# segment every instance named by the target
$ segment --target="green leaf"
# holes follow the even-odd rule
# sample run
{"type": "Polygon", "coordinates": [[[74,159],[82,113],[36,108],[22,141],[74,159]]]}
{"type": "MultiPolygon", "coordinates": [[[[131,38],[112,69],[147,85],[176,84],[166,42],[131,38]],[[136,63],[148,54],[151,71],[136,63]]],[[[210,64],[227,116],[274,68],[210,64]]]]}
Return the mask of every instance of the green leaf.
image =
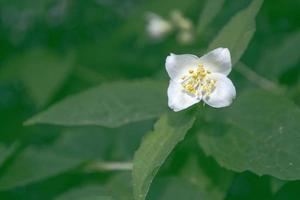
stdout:
{"type": "Polygon", "coordinates": [[[272,193],[274,194],[278,192],[287,182],[287,181],[280,180],[276,178],[272,177],[270,180],[270,184],[272,193]]]}
{"type": "Polygon", "coordinates": [[[295,180],[300,179],[300,159],[299,155],[300,151],[299,145],[300,141],[299,134],[300,126],[299,122],[300,116],[300,111],[297,106],[285,97],[272,94],[265,91],[255,90],[245,92],[239,96],[231,107],[220,110],[210,110],[205,116],[207,121],[206,126],[199,127],[199,142],[201,146],[208,155],[212,155],[222,166],[240,172],[249,170],[259,175],[270,175],[283,180],[295,180]]]}
{"type": "Polygon", "coordinates": [[[96,127],[79,127],[77,128],[71,128],[63,131],[61,136],[52,147],[53,151],[63,152],[63,155],[80,159],[84,161],[91,161],[95,160],[100,161],[102,160],[112,144],[112,133],[117,133],[121,130],[108,130],[104,128],[96,127]]]}
{"type": "Polygon", "coordinates": [[[221,10],[223,6],[225,0],[206,0],[205,4],[199,19],[199,23],[197,28],[200,33],[210,24],[221,10]]]}
{"type": "Polygon", "coordinates": [[[16,157],[14,161],[11,165],[0,178],[0,190],[4,190],[15,187],[19,186],[23,186],[30,183],[65,172],[77,166],[81,163],[81,159],[69,158],[57,152],[47,149],[40,149],[29,147],[16,157]]]}
{"type": "Polygon", "coordinates": [[[0,144],[0,156],[1,154],[0,161],[0,166],[5,162],[8,157],[12,155],[12,154],[16,149],[18,145],[18,143],[12,144],[14,145],[7,146],[1,143],[0,144]]]}
{"type": "Polygon", "coordinates": [[[100,161],[104,159],[105,154],[108,150],[111,144],[110,138],[110,134],[107,134],[105,128],[93,127],[87,127],[83,128],[75,128],[64,131],[61,136],[52,146],[46,146],[42,148],[38,148],[34,146],[29,146],[14,158],[13,162],[9,165],[0,178],[0,190],[3,190],[22,186],[46,179],[74,169],[87,162],[97,160],[95,161],[100,161]]]}
{"type": "Polygon", "coordinates": [[[136,200],[144,200],[146,196],[149,189],[151,183],[159,169],[166,159],[171,152],[180,141],[183,140],[187,132],[192,126],[195,119],[194,117],[189,115],[185,112],[181,113],[174,113],[165,115],[161,117],[154,127],[154,131],[149,133],[144,139],[140,147],[136,152],[134,157],[133,166],[133,184],[134,196],[136,200]]]}
{"type": "Polygon", "coordinates": [[[229,190],[228,191],[225,199],[246,199],[250,200],[259,199],[274,199],[270,197],[272,196],[270,189],[270,177],[268,176],[263,176],[261,177],[249,172],[244,172],[242,173],[237,173],[234,177],[229,190]]]}
{"type": "Polygon", "coordinates": [[[277,41],[275,44],[265,48],[265,50],[262,54],[261,58],[258,64],[257,69],[259,72],[268,78],[275,80],[278,80],[279,76],[284,72],[293,67],[300,61],[300,55],[298,51],[300,44],[300,31],[298,31],[285,36],[282,41],[277,41]],[[272,49],[272,51],[269,50],[272,49]]]}
{"type": "Polygon", "coordinates": [[[108,196],[107,193],[104,188],[101,187],[101,185],[86,185],[84,186],[79,188],[75,188],[70,190],[55,198],[55,200],[113,200],[113,198],[108,196]]]}
{"type": "Polygon", "coordinates": [[[153,183],[153,187],[149,193],[149,200],[176,200],[174,199],[183,200],[183,199],[190,200],[198,200],[205,199],[202,194],[201,191],[199,191],[198,187],[183,179],[178,177],[166,177],[164,178],[159,178],[153,183]]]}
{"type": "Polygon", "coordinates": [[[272,199],[277,200],[298,200],[300,195],[300,189],[299,191],[300,185],[300,181],[292,181],[294,182],[289,182],[284,185],[276,194],[272,199]]]}
{"type": "Polygon", "coordinates": [[[198,154],[192,156],[185,165],[181,172],[181,177],[196,186],[197,186],[197,190],[201,191],[203,199],[216,200],[222,200],[224,199],[233,179],[233,173],[221,167],[211,158],[206,157],[202,152],[195,152],[198,154]]]}
{"type": "Polygon", "coordinates": [[[232,63],[233,65],[237,63],[242,55],[246,49],[256,29],[255,18],[264,0],[253,0],[249,6],[245,9],[241,11],[231,18],[230,20],[223,28],[209,45],[209,50],[211,50],[220,47],[224,47],[229,48],[232,58],[232,63]]]}
{"type": "Polygon", "coordinates": [[[156,81],[144,80],[144,81],[108,83],[67,98],[34,117],[26,122],[27,125],[38,124],[51,124],[68,126],[89,125],[97,125],[107,127],[116,127],[133,122],[141,121],[154,118],[167,111],[166,101],[166,83],[156,81]]]}
{"type": "Polygon", "coordinates": [[[123,172],[119,173],[115,174],[117,175],[112,176],[108,182],[105,186],[105,188],[107,191],[114,199],[119,200],[133,200],[132,183],[132,179],[131,172],[123,172]]]}
{"type": "Polygon", "coordinates": [[[29,11],[33,12],[32,15],[34,15],[41,14],[47,10],[47,5],[48,7],[50,2],[51,4],[51,0],[42,0],[37,2],[33,0],[25,0],[21,2],[20,2],[17,0],[1,0],[2,7],[7,8],[5,9],[11,8],[9,9],[15,11],[20,12],[24,12],[29,11]]]}
{"type": "Polygon", "coordinates": [[[11,58],[4,66],[1,71],[0,80],[7,80],[17,78],[24,82],[26,88],[35,102],[39,106],[43,106],[48,103],[61,86],[69,74],[71,70],[72,64],[72,57],[63,58],[65,57],[60,57],[52,52],[42,49],[34,49],[36,50],[29,51],[21,55],[16,56],[11,58]]]}
{"type": "Polygon", "coordinates": [[[146,120],[148,121],[144,121],[136,123],[129,124],[116,129],[111,129],[111,133],[114,137],[114,143],[113,148],[111,154],[113,160],[132,160],[133,158],[134,153],[139,146],[142,140],[142,137],[147,133],[151,131],[153,127],[153,120],[146,120]]]}

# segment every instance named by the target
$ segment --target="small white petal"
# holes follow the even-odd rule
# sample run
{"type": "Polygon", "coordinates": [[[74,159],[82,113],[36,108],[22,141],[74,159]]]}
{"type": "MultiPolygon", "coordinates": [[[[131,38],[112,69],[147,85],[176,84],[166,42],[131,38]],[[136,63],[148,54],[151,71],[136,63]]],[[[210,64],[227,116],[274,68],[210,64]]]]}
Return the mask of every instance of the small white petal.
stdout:
{"type": "Polygon", "coordinates": [[[213,73],[219,73],[223,74],[227,76],[231,71],[232,66],[231,65],[231,58],[229,49],[225,48],[218,48],[206,54],[199,59],[200,63],[203,64],[206,69],[213,73]]]}
{"type": "Polygon", "coordinates": [[[213,79],[217,81],[215,85],[215,89],[212,92],[208,97],[203,97],[203,101],[207,104],[213,107],[218,108],[229,106],[233,101],[236,95],[236,91],[234,86],[231,80],[224,75],[222,74],[216,73],[214,73],[208,76],[209,79],[213,79]]]}
{"type": "Polygon", "coordinates": [[[168,89],[168,104],[170,108],[176,112],[180,111],[189,107],[197,103],[201,100],[200,98],[192,95],[185,92],[181,84],[171,80],[170,81],[168,89]]]}
{"type": "Polygon", "coordinates": [[[189,70],[192,69],[196,69],[198,65],[199,61],[197,60],[200,59],[196,56],[191,54],[187,54],[177,55],[171,53],[166,59],[165,67],[171,79],[177,82],[185,75],[187,75],[189,70]]]}

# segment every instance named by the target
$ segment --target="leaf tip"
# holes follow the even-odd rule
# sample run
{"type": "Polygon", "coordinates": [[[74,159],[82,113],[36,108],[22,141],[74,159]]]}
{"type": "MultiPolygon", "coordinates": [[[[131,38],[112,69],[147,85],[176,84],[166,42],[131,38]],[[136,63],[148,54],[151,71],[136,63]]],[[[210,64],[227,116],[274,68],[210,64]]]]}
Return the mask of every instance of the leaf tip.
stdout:
{"type": "Polygon", "coordinates": [[[30,118],[28,119],[21,124],[24,126],[31,126],[35,124],[35,122],[34,118],[30,118]]]}

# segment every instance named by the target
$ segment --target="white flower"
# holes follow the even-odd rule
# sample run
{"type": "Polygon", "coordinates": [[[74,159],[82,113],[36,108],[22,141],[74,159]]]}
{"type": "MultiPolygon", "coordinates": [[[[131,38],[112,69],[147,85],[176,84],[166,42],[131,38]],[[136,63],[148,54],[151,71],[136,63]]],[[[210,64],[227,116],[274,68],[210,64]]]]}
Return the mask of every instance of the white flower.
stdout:
{"type": "Polygon", "coordinates": [[[171,18],[173,22],[173,24],[174,24],[181,30],[192,30],[193,28],[193,24],[191,20],[183,16],[184,15],[180,12],[182,11],[177,10],[173,10],[171,13],[171,18]]]}
{"type": "Polygon", "coordinates": [[[236,91],[234,86],[230,79],[226,77],[231,71],[231,59],[229,50],[226,48],[218,48],[199,58],[195,55],[187,54],[179,55],[171,54],[167,57],[165,67],[171,79],[168,90],[168,106],[176,112],[187,108],[203,100],[207,104],[213,107],[218,108],[229,106],[232,102],[236,95],[236,91]]]}
{"type": "Polygon", "coordinates": [[[146,29],[150,37],[154,39],[160,39],[162,38],[172,30],[172,25],[169,21],[165,20],[161,17],[158,15],[154,13],[148,13],[147,17],[148,23],[146,29]]]}

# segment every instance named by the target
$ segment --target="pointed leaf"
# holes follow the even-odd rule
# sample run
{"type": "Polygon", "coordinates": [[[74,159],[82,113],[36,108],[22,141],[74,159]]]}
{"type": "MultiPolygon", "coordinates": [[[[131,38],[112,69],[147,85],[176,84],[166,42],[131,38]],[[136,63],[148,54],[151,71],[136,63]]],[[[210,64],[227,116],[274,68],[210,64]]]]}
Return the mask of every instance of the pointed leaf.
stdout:
{"type": "Polygon", "coordinates": [[[144,200],[146,196],[149,189],[151,183],[159,169],[176,145],[182,140],[183,140],[187,132],[192,126],[195,119],[193,116],[188,115],[184,112],[182,113],[174,113],[162,116],[156,124],[155,123],[154,131],[149,133],[144,139],[140,147],[136,152],[134,157],[133,168],[133,184],[134,196],[136,200],[144,200]]]}
{"type": "Polygon", "coordinates": [[[33,118],[26,122],[27,125],[36,124],[50,124],[67,126],[90,125],[96,125],[108,127],[117,127],[128,123],[146,120],[160,116],[163,113],[167,110],[166,101],[166,93],[164,87],[167,85],[162,82],[143,80],[145,81],[127,82],[121,82],[109,83],[80,93],[65,99],[51,107],[47,110],[33,117],[33,118]]]}
{"type": "Polygon", "coordinates": [[[225,0],[206,0],[205,4],[199,19],[198,30],[201,33],[214,19],[220,11],[222,8],[225,0]]]}
{"type": "Polygon", "coordinates": [[[234,65],[240,58],[246,49],[256,29],[255,18],[264,0],[253,0],[249,6],[245,9],[241,11],[231,18],[231,19],[223,28],[218,34],[209,46],[209,50],[211,50],[220,47],[224,47],[229,48],[232,58],[232,64],[234,65]]]}

